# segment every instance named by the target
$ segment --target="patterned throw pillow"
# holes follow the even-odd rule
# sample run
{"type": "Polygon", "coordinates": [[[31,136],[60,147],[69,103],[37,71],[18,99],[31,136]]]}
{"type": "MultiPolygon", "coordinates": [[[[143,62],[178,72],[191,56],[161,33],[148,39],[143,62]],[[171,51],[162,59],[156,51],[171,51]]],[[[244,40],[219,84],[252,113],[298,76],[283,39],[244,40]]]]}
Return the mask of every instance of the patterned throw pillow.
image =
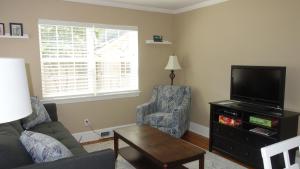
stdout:
{"type": "Polygon", "coordinates": [[[73,156],[73,155],[69,149],[68,149],[61,143],[55,139],[47,135],[30,131],[25,130],[20,136],[20,140],[23,145],[32,158],[33,161],[37,163],[54,161],[60,159],[73,156]]]}
{"type": "Polygon", "coordinates": [[[25,129],[29,129],[39,124],[46,122],[51,122],[51,119],[47,111],[42,103],[41,104],[37,97],[31,97],[31,103],[32,109],[33,111],[31,115],[23,119],[22,120],[23,126],[25,129]]]}

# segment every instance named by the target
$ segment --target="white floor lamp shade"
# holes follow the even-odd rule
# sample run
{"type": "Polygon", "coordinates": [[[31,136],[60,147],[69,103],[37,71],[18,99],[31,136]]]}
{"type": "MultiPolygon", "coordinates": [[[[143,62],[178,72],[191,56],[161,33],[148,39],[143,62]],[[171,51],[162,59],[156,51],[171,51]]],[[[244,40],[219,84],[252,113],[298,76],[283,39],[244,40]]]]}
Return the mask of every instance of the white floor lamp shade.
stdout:
{"type": "Polygon", "coordinates": [[[1,78],[0,85],[0,124],[13,121],[24,118],[32,113],[29,90],[28,87],[28,83],[26,74],[25,63],[23,59],[11,58],[0,58],[0,80],[1,78]]]}

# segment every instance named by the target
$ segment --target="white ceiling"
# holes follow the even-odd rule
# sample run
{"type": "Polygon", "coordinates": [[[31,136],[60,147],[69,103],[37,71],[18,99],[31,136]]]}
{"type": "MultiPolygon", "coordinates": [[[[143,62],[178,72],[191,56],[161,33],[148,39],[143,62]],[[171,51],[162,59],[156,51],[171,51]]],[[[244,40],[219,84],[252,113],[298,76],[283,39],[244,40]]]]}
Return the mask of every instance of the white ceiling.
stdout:
{"type": "Polygon", "coordinates": [[[120,3],[124,3],[128,4],[137,5],[148,7],[160,8],[165,9],[171,10],[175,10],[192,5],[205,1],[208,1],[206,0],[101,0],[104,1],[120,3]]]}
{"type": "Polygon", "coordinates": [[[174,14],[188,11],[207,6],[212,5],[223,2],[228,0],[64,0],[67,1],[92,4],[99,5],[118,7],[125,8],[141,10],[148,11],[158,12],[169,13],[174,14]]]}

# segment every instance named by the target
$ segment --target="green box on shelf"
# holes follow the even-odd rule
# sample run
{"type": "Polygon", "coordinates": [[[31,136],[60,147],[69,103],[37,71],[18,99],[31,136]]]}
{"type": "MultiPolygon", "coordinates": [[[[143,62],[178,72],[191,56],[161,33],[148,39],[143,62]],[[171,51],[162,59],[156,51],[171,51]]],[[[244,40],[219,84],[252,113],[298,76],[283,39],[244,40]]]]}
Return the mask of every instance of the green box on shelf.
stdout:
{"type": "Polygon", "coordinates": [[[272,127],[272,120],[268,119],[265,119],[253,116],[250,116],[249,122],[251,123],[260,125],[268,127],[272,127]]]}
{"type": "Polygon", "coordinates": [[[159,35],[153,35],[153,41],[156,42],[162,42],[163,40],[163,36],[159,35]]]}

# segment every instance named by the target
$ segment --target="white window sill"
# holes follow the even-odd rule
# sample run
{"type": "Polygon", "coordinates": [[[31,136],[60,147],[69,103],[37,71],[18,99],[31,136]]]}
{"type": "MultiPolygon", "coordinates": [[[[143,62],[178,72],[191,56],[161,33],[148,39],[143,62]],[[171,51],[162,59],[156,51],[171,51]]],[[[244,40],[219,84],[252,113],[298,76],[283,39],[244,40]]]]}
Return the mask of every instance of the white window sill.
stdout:
{"type": "Polygon", "coordinates": [[[40,101],[43,103],[49,103],[64,104],[73,103],[84,102],[93,101],[104,100],[117,99],[122,98],[135,97],[139,96],[140,92],[139,90],[134,90],[136,91],[129,91],[119,92],[107,93],[99,94],[96,96],[81,96],[63,97],[45,98],[40,101]]]}

